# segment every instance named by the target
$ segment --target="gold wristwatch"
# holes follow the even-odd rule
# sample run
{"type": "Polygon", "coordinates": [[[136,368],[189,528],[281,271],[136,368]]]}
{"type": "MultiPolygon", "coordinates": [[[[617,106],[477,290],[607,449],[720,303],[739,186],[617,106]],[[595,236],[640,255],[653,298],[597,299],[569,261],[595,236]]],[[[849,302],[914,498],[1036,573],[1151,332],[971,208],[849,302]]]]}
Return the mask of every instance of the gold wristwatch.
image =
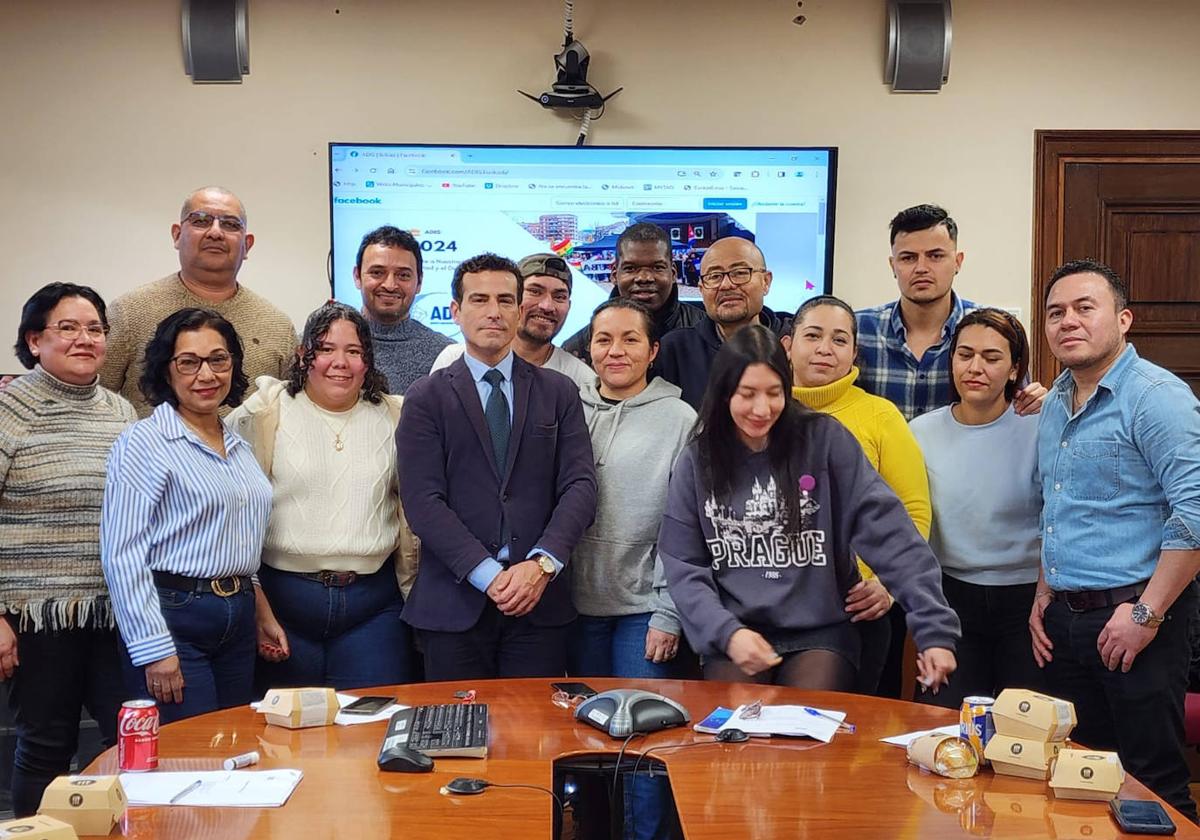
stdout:
{"type": "Polygon", "coordinates": [[[535,559],[542,574],[553,577],[556,573],[556,567],[552,559],[548,556],[544,554],[539,554],[535,559]]]}

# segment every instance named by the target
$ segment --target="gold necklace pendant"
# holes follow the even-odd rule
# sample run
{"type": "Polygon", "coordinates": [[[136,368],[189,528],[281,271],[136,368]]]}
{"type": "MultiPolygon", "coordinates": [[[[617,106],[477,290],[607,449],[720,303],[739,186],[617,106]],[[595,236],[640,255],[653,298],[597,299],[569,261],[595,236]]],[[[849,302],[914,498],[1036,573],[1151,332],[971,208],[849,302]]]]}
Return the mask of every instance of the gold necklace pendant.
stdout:
{"type": "Polygon", "coordinates": [[[340,432],[335,437],[334,447],[336,451],[341,452],[344,448],[344,444],[340,437],[340,432]]]}

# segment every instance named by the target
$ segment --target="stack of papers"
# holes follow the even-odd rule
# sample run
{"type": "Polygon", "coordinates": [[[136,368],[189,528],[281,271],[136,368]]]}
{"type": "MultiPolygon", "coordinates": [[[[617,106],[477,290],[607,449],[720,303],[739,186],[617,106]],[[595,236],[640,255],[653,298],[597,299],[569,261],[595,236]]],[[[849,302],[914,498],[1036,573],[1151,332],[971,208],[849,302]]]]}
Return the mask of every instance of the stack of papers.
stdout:
{"type": "Polygon", "coordinates": [[[293,769],[257,771],[154,772],[121,774],[120,779],[130,806],[161,806],[165,805],[257,808],[280,807],[286,802],[302,778],[302,771],[293,769]]]}
{"type": "MultiPolygon", "coordinates": [[[[338,725],[346,726],[390,721],[393,714],[398,711],[410,707],[394,703],[372,715],[352,714],[341,712],[336,716],[334,723],[338,725]]],[[[341,693],[336,693],[337,700],[341,708],[358,699],[357,696],[341,693]]],[[[249,705],[257,712],[260,702],[253,702],[249,705]]]]}
{"type": "Polygon", "coordinates": [[[959,724],[953,724],[928,730],[918,731],[880,739],[881,742],[888,744],[907,748],[910,743],[918,738],[928,734],[959,735],[959,724]]]}
{"type": "Polygon", "coordinates": [[[742,705],[737,708],[729,720],[720,727],[719,731],[730,729],[739,729],[752,736],[764,736],[777,735],[813,738],[828,744],[847,716],[844,712],[797,705],[762,706],[757,716],[743,719],[741,715],[748,706],[742,705]]]}

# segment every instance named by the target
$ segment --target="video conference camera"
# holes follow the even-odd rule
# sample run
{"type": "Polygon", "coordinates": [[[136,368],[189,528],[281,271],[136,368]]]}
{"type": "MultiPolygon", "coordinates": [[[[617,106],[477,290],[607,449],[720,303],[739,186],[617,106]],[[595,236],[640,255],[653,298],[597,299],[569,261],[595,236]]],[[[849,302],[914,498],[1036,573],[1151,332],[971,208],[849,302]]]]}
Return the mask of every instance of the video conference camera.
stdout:
{"type": "Polygon", "coordinates": [[[520,94],[548,108],[587,109],[601,108],[607,100],[619,93],[624,88],[619,88],[607,95],[602,95],[586,80],[590,59],[589,53],[580,41],[572,39],[554,59],[558,75],[550,90],[538,96],[519,90],[520,94]]]}

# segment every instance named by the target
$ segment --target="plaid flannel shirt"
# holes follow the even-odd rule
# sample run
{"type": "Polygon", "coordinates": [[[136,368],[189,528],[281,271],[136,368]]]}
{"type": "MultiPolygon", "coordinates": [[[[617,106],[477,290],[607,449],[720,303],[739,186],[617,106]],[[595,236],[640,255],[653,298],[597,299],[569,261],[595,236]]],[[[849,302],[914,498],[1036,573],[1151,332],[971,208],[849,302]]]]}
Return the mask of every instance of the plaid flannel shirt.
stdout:
{"type": "Polygon", "coordinates": [[[952,385],[949,354],[951,341],[956,327],[963,317],[978,306],[952,293],[952,310],[943,327],[940,341],[926,350],[921,359],[917,359],[906,344],[906,328],[902,320],[898,301],[857,312],[860,375],[856,384],[869,393],[885,398],[895,404],[907,420],[951,403],[956,399],[952,385]]]}

